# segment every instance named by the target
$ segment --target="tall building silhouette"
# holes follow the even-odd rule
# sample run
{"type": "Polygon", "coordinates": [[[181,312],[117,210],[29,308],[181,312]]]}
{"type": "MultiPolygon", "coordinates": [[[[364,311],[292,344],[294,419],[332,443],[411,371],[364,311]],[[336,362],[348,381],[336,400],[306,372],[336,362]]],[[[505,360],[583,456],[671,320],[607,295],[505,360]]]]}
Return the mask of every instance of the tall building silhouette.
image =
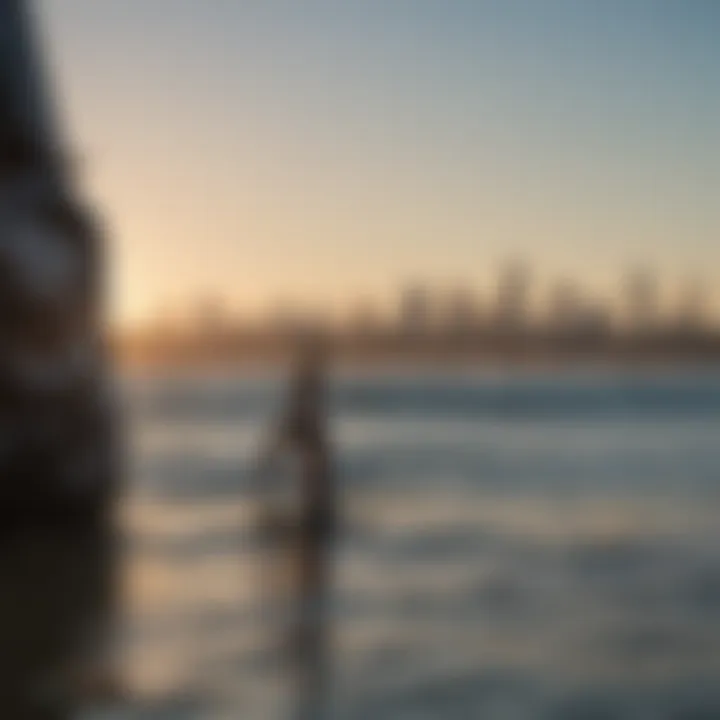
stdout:
{"type": "Polygon", "coordinates": [[[216,339],[230,330],[230,318],[225,301],[219,296],[211,295],[199,299],[192,311],[195,330],[203,339],[216,339]]]}
{"type": "Polygon", "coordinates": [[[529,322],[529,308],[531,275],[528,267],[522,262],[516,261],[507,265],[502,271],[498,282],[496,302],[494,310],[494,323],[499,331],[514,333],[521,332],[527,329],[529,322]]]}
{"type": "Polygon", "coordinates": [[[555,333],[565,334],[573,331],[582,316],[583,308],[583,298],[580,290],[576,283],[567,279],[561,279],[551,288],[548,301],[547,318],[547,325],[550,330],[555,333]]]}
{"type": "Polygon", "coordinates": [[[626,300],[625,313],[626,324],[631,333],[644,334],[657,330],[660,322],[659,303],[659,291],[657,279],[652,271],[646,268],[636,268],[627,275],[625,283],[625,296],[626,300]]]}
{"type": "Polygon", "coordinates": [[[383,328],[383,322],[380,315],[372,301],[368,299],[364,299],[356,303],[350,310],[347,323],[347,331],[352,335],[359,338],[366,338],[377,334],[381,332],[383,328]]]}
{"type": "Polygon", "coordinates": [[[454,336],[467,338],[477,333],[481,329],[482,319],[479,301],[469,289],[458,287],[451,290],[445,300],[443,307],[442,324],[445,331],[454,336]]]}
{"type": "Polygon", "coordinates": [[[707,287],[701,282],[696,279],[689,279],[680,290],[674,315],[674,323],[677,329],[681,331],[694,333],[705,330],[708,322],[708,296],[707,287]]]}
{"type": "Polygon", "coordinates": [[[414,284],[405,288],[400,298],[399,319],[399,326],[402,333],[413,336],[426,334],[430,331],[433,319],[432,295],[428,288],[421,284],[414,284]]]}

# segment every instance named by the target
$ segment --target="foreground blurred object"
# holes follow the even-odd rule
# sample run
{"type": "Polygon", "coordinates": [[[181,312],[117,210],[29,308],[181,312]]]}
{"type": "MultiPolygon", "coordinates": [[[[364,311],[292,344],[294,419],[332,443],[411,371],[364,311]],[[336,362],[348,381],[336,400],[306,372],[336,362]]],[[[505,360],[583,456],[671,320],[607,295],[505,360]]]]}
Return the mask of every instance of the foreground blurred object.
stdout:
{"type": "Polygon", "coordinates": [[[0,716],[16,718],[69,717],[83,692],[92,686],[106,684],[99,655],[109,624],[112,604],[113,506],[117,474],[110,394],[102,336],[100,255],[97,228],[77,203],[70,170],[65,163],[31,42],[29,8],[20,0],[3,0],[0,9],[0,418],[2,429],[2,483],[0,487],[3,587],[0,602],[0,716]]]}
{"type": "Polygon", "coordinates": [[[325,717],[328,710],[329,682],[329,624],[328,611],[331,576],[331,565],[336,516],[335,487],[328,434],[325,389],[327,366],[324,343],[318,335],[303,338],[291,379],[285,410],[263,458],[263,477],[269,486],[277,485],[282,473],[278,463],[289,456],[294,461],[290,492],[296,502],[278,502],[278,493],[267,494],[268,487],[264,488],[268,510],[265,525],[271,544],[284,555],[289,566],[291,625],[289,629],[288,658],[296,680],[296,717],[300,720],[325,717]]]}

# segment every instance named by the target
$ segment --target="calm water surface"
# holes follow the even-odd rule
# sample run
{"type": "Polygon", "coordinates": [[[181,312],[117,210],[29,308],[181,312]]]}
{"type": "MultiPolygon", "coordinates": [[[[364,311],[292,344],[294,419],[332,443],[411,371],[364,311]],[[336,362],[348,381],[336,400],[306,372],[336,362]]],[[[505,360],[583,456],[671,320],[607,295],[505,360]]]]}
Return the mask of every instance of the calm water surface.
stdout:
{"type": "MultiPolygon", "coordinates": [[[[720,372],[676,373],[584,372],[566,373],[344,373],[332,381],[332,408],[343,518],[337,550],[337,578],[333,609],[335,621],[334,718],[359,718],[640,719],[720,718],[720,372]]],[[[276,633],[262,618],[269,561],[259,544],[252,519],[255,499],[252,468],[257,447],[281,400],[282,385],[275,376],[256,374],[233,377],[135,377],[127,380],[134,462],[126,516],[129,549],[126,648],[129,675],[139,699],[121,718],[282,718],[286,684],[275,662],[276,633]]]]}

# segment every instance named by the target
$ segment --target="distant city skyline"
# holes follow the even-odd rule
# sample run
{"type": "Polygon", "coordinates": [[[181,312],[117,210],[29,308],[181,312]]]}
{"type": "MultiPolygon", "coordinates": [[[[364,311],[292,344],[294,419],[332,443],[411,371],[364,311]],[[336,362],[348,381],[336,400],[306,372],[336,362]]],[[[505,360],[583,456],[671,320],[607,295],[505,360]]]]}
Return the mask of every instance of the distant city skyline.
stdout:
{"type": "Polygon", "coordinates": [[[499,263],[508,257],[535,258],[544,284],[572,277],[599,296],[610,296],[623,269],[647,261],[668,286],[679,288],[699,278],[709,287],[709,304],[718,306],[717,274],[720,263],[720,87],[720,4],[709,0],[516,0],[417,0],[341,2],[334,0],[213,0],[36,0],[65,122],[80,158],[83,184],[108,223],[112,236],[112,315],[121,325],[149,318],[161,304],[180,304],[209,291],[218,291],[234,305],[259,313],[272,298],[345,308],[348,298],[369,295],[388,307],[398,284],[415,277],[430,277],[445,285],[491,286],[499,263]]]}
{"type": "Polygon", "coordinates": [[[340,305],[321,306],[298,298],[291,302],[278,299],[269,302],[259,311],[236,304],[219,289],[205,292],[173,305],[162,305],[135,327],[219,327],[228,324],[260,327],[309,321],[350,329],[396,326],[421,333],[440,327],[461,332],[481,328],[503,328],[521,332],[535,328],[577,329],[585,325],[630,330],[654,330],[674,327],[720,329],[720,316],[713,311],[707,286],[697,279],[671,289],[647,266],[630,267],[617,279],[614,291],[605,296],[583,285],[580,279],[565,276],[540,284],[531,266],[516,260],[499,267],[494,284],[482,286],[459,282],[444,283],[428,278],[415,278],[397,286],[390,301],[366,293],[357,297],[347,296],[340,305]]]}
{"type": "Polygon", "coordinates": [[[337,362],[493,362],[550,363],[603,362],[716,362],[720,357],[720,323],[707,312],[707,297],[701,285],[688,286],[671,304],[660,304],[660,282],[648,269],[636,268],[626,273],[615,313],[609,299],[588,293],[581,283],[566,278],[545,289],[542,314],[531,306],[533,275],[523,263],[511,263],[501,270],[493,293],[462,285],[447,288],[418,280],[397,289],[394,306],[383,311],[367,296],[356,303],[354,312],[333,316],[327,306],[319,310],[299,304],[277,305],[261,316],[253,317],[229,305],[219,293],[199,298],[174,315],[162,314],[140,326],[114,334],[114,346],[120,362],[144,365],[235,365],[242,362],[281,363],[292,357],[303,337],[323,338],[337,362]]]}

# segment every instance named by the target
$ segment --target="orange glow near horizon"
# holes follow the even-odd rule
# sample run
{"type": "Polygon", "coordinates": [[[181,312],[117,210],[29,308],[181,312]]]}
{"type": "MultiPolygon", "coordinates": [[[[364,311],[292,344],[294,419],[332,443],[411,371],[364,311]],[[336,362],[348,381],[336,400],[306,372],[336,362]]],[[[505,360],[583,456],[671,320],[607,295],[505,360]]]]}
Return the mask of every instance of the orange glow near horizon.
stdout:
{"type": "Polygon", "coordinates": [[[439,16],[424,3],[413,12],[375,2],[360,17],[351,6],[328,15],[319,2],[301,12],[291,3],[205,4],[129,1],[118,6],[89,0],[39,0],[64,112],[80,154],[90,159],[82,182],[108,223],[111,238],[112,316],[121,325],[143,321],[170,307],[186,306],[207,295],[220,296],[242,313],[257,314],[276,304],[305,303],[340,312],[366,296],[387,308],[405,282],[419,280],[439,288],[463,285],[490,297],[502,262],[518,257],[538,271],[538,296],[560,277],[573,277],[592,294],[616,299],[625,269],[648,262],[671,299],[678,287],[696,277],[708,283],[718,303],[711,268],[720,266],[720,214],[716,201],[720,107],[699,75],[712,48],[700,27],[677,48],[648,35],[645,15],[609,10],[592,32],[581,8],[549,7],[547,15],[527,17],[458,0],[439,16]]]}

